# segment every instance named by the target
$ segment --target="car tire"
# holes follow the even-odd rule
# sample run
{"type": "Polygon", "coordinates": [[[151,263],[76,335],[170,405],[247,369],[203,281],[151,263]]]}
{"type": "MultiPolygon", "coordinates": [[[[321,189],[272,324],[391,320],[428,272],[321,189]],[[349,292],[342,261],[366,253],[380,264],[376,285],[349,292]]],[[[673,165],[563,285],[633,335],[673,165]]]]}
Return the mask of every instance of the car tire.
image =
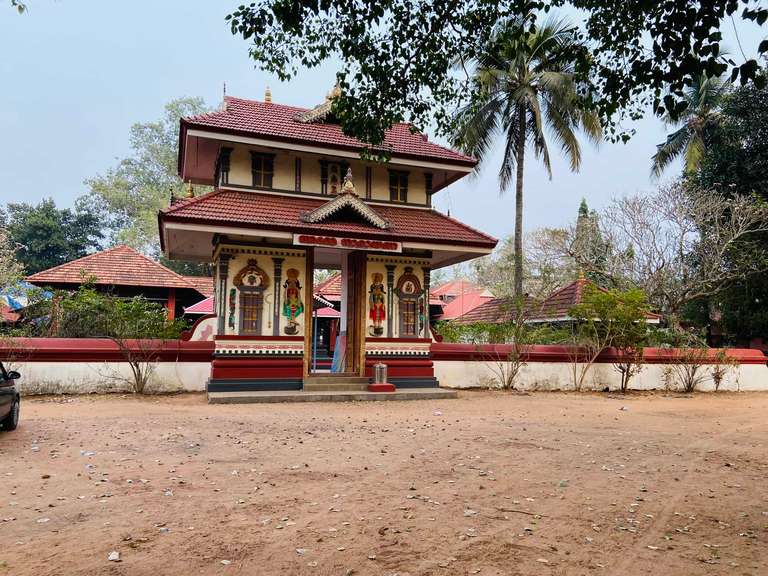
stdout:
{"type": "Polygon", "coordinates": [[[20,408],[20,399],[16,397],[9,413],[0,423],[0,429],[8,431],[14,430],[18,427],[20,408]]]}

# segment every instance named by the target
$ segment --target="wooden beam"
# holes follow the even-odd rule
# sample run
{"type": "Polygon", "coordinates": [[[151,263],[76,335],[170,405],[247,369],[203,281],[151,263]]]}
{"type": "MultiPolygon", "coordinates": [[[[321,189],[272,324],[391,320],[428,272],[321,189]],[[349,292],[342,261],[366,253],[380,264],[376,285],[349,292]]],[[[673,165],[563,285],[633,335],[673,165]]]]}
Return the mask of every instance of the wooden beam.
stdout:
{"type": "Polygon", "coordinates": [[[314,301],[313,297],[314,275],[314,248],[309,247],[305,253],[305,273],[304,296],[304,333],[303,374],[303,380],[309,376],[311,364],[313,316],[313,311],[314,301]]]}

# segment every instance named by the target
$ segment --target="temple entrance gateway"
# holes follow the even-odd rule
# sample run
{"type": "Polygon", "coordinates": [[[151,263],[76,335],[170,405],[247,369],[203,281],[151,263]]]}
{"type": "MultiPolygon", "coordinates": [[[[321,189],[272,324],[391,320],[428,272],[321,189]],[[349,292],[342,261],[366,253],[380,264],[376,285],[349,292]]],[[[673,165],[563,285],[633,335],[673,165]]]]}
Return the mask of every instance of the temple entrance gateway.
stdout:
{"type": "Polygon", "coordinates": [[[162,249],[167,258],[208,262],[214,264],[215,351],[207,390],[210,395],[326,390],[366,390],[376,363],[386,363],[390,382],[399,388],[437,388],[430,352],[431,337],[428,314],[431,270],[490,254],[497,241],[430,208],[432,195],[472,171],[476,162],[398,124],[383,143],[389,154],[388,162],[372,162],[358,154],[366,146],[345,136],[333,118],[330,100],[308,111],[273,103],[226,97],[222,109],[205,115],[182,119],[180,133],[179,175],[191,185],[186,199],[175,199],[159,216],[162,249]],[[338,297],[332,300],[316,297],[314,269],[337,270],[338,297]],[[192,183],[214,188],[196,198],[192,183]]]}

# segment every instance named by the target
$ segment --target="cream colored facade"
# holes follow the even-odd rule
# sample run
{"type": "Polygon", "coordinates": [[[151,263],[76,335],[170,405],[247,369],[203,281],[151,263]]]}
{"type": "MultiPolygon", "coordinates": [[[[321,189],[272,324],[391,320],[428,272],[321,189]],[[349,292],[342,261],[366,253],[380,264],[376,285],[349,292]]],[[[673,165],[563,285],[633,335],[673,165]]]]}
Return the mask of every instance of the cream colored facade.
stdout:
{"type": "MultiPolygon", "coordinates": [[[[223,255],[227,262],[225,283],[222,277],[217,278],[215,308],[219,314],[224,314],[223,330],[220,334],[231,336],[244,334],[242,311],[242,282],[238,282],[238,276],[255,265],[263,274],[259,292],[261,301],[260,330],[256,333],[248,331],[249,336],[285,336],[290,321],[283,307],[286,301],[285,286],[289,270],[295,270],[297,279],[301,287],[301,302],[304,310],[296,317],[296,332],[290,335],[303,336],[305,331],[304,314],[311,314],[313,297],[311,286],[306,277],[306,256],[303,250],[275,248],[251,247],[223,243],[217,250],[216,257],[218,261],[223,255]]],[[[372,254],[367,257],[366,270],[365,337],[370,338],[429,338],[428,311],[428,287],[429,261],[424,259],[372,254]],[[377,274],[380,274],[385,287],[386,298],[383,331],[377,333],[371,316],[372,306],[370,295],[377,274]],[[416,291],[412,298],[401,298],[397,292],[398,285],[409,273],[415,277],[416,291]],[[403,329],[405,321],[403,300],[412,300],[411,310],[415,309],[417,315],[415,329],[408,333],[403,329]]]]}
{"type": "MultiPolygon", "coordinates": [[[[370,168],[371,180],[371,200],[390,202],[390,170],[408,173],[407,204],[428,205],[430,201],[426,189],[426,181],[425,174],[431,174],[428,170],[413,167],[391,166],[351,159],[341,159],[337,157],[298,153],[292,151],[255,147],[238,144],[232,144],[228,182],[221,187],[253,188],[251,153],[274,155],[274,171],[272,189],[276,191],[285,191],[321,194],[321,160],[340,167],[345,164],[351,168],[357,192],[361,197],[366,199],[367,185],[366,168],[370,168]],[[296,176],[298,158],[300,167],[300,180],[296,176]],[[299,191],[296,183],[300,181],[299,191]]],[[[339,168],[336,174],[339,190],[343,181],[344,175],[339,168]]],[[[261,187],[253,189],[265,190],[261,187]]],[[[328,194],[332,193],[329,186],[328,194]]]]}
{"type": "Polygon", "coordinates": [[[264,274],[262,290],[258,290],[261,300],[260,332],[256,333],[249,331],[249,335],[256,336],[286,335],[289,319],[284,312],[286,282],[289,270],[295,270],[297,279],[301,287],[301,302],[305,310],[296,317],[296,332],[290,335],[304,336],[304,313],[309,313],[312,308],[312,284],[306,280],[306,258],[304,250],[278,249],[223,244],[218,247],[216,259],[227,258],[228,263],[225,283],[221,282],[222,278],[218,276],[215,290],[216,310],[225,314],[222,335],[244,335],[242,312],[242,286],[236,282],[237,276],[254,263],[264,274]]]}

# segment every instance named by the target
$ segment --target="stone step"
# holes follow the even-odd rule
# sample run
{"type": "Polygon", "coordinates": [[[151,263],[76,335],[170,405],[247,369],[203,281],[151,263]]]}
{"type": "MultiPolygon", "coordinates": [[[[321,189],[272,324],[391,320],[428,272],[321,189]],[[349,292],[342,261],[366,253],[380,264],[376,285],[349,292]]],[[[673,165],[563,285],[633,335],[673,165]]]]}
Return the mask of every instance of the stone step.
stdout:
{"type": "Polygon", "coordinates": [[[216,392],[208,392],[208,403],[263,403],[286,402],[323,402],[346,401],[391,401],[414,400],[434,400],[456,398],[458,393],[454,390],[439,388],[420,388],[418,389],[401,389],[394,392],[383,393],[367,392],[322,391],[318,392],[298,391],[216,392]]]}
{"type": "Polygon", "coordinates": [[[303,390],[309,392],[336,391],[352,392],[359,391],[364,391],[368,389],[368,384],[326,383],[328,384],[318,384],[306,385],[305,383],[303,390]]]}
{"type": "Polygon", "coordinates": [[[325,376],[311,376],[304,379],[302,388],[306,391],[341,391],[350,392],[367,390],[369,383],[369,378],[365,377],[332,375],[325,376]]]}

